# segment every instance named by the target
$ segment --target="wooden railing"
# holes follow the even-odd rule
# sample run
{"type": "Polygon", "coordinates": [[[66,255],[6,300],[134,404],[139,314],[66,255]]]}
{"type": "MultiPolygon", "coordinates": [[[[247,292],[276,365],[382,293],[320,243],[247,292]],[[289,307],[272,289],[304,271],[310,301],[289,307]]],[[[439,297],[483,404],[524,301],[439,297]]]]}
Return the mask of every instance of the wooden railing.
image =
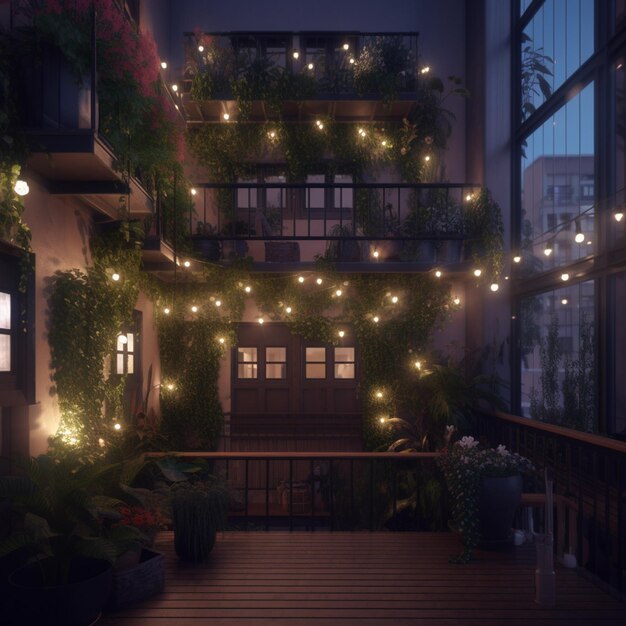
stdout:
{"type": "MultiPolygon", "coordinates": [[[[533,420],[503,413],[483,413],[478,419],[478,434],[494,445],[503,443],[510,449],[531,459],[536,468],[535,491],[543,492],[543,476],[546,469],[553,475],[555,489],[555,528],[558,534],[555,541],[558,556],[568,553],[575,554],[577,563],[606,584],[622,593],[626,590],[626,443],[533,420]]],[[[544,500],[540,497],[527,498],[527,504],[541,506],[544,500]]]]}
{"type": "Polygon", "coordinates": [[[225,477],[234,502],[229,513],[229,523],[231,527],[243,529],[290,529],[370,530],[389,529],[416,530],[422,526],[418,508],[405,508],[406,502],[423,482],[424,472],[431,469],[438,453],[288,452],[176,452],[158,453],[148,453],[149,458],[172,456],[187,459],[202,459],[210,464],[213,473],[225,477]]]}

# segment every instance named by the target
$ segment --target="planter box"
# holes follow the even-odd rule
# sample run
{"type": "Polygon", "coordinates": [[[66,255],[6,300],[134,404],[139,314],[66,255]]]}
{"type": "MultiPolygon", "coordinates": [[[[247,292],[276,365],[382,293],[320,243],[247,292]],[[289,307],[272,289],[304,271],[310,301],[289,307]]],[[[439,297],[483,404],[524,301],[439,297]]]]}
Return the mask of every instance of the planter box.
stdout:
{"type": "Polygon", "coordinates": [[[298,242],[279,242],[272,241],[268,242],[265,242],[265,262],[300,262],[300,250],[298,242]]]}
{"type": "Polygon", "coordinates": [[[108,602],[106,606],[107,610],[117,610],[131,605],[139,601],[144,600],[161,591],[164,586],[164,555],[158,552],[144,547],[138,564],[127,569],[114,571],[112,587],[108,602]]]}

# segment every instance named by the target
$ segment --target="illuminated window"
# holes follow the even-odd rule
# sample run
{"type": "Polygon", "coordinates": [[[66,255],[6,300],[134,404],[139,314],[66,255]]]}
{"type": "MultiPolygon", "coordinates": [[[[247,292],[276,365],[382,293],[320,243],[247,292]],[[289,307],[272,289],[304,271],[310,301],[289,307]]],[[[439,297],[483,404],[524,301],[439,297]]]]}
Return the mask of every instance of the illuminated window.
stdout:
{"type": "Polygon", "coordinates": [[[135,336],[133,332],[118,334],[116,348],[116,373],[122,375],[135,373],[135,336]]]}
{"type": "Polygon", "coordinates": [[[307,347],[305,355],[305,375],[306,379],[322,379],[326,378],[326,349],[323,347],[307,347]]]}
{"type": "Polygon", "coordinates": [[[286,347],[266,347],[266,354],[265,375],[266,379],[286,379],[286,347]]]}
{"type": "Polygon", "coordinates": [[[11,372],[11,307],[12,305],[11,294],[4,292],[0,292],[0,372],[11,372]]]}
{"type": "Polygon", "coordinates": [[[258,376],[258,366],[257,347],[239,347],[237,350],[237,377],[240,379],[256,379],[258,376]]]}
{"type": "Polygon", "coordinates": [[[355,351],[354,347],[334,347],[334,377],[337,379],[355,379],[355,351]]]}

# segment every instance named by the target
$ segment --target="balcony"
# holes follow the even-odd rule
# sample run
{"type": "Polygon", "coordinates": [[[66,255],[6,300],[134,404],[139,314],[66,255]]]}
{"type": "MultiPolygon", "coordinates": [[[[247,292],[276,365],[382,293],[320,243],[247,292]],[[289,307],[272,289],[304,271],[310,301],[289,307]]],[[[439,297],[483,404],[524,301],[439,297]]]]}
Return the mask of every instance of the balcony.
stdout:
{"type": "Polygon", "coordinates": [[[414,32],[391,34],[377,33],[262,33],[221,33],[187,34],[185,42],[186,58],[181,94],[182,102],[189,124],[224,121],[224,115],[244,117],[249,121],[265,121],[269,119],[300,120],[318,116],[328,116],[338,121],[399,120],[408,116],[414,104],[418,87],[418,34],[414,32]]]}
{"type": "Polygon", "coordinates": [[[100,126],[95,64],[91,63],[91,70],[78,81],[60,50],[43,44],[41,54],[23,58],[21,97],[25,105],[22,123],[31,153],[27,163],[27,172],[39,179],[52,195],[79,197],[88,205],[107,219],[120,219],[120,198],[124,197],[130,217],[143,218],[154,212],[152,198],[138,177],[124,172],[112,147],[98,130],[100,126]]]}
{"type": "MultiPolygon", "coordinates": [[[[465,268],[464,244],[473,236],[466,228],[466,206],[479,186],[471,184],[394,184],[312,183],[305,184],[273,183],[206,184],[197,188],[194,212],[189,214],[185,226],[199,260],[228,264],[239,258],[251,256],[255,269],[266,271],[285,271],[292,267],[298,270],[311,265],[320,256],[349,271],[426,271],[435,266],[445,266],[448,271],[460,271],[465,268]]],[[[151,251],[173,239],[175,225],[162,216],[159,221],[161,238],[148,244],[151,251]]],[[[153,271],[172,269],[172,258],[160,261],[146,258],[147,269],[153,271]]]]}

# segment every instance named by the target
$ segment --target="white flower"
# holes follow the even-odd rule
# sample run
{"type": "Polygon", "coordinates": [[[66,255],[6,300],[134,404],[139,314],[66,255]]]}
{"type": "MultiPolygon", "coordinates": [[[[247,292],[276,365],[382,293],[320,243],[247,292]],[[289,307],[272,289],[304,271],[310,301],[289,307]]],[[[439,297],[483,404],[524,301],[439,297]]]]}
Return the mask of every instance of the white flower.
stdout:
{"type": "Polygon", "coordinates": [[[505,457],[510,455],[510,453],[503,444],[501,444],[497,447],[497,451],[501,456],[505,457]]]}
{"type": "Polygon", "coordinates": [[[479,445],[479,442],[475,440],[472,436],[465,436],[458,442],[458,445],[464,448],[470,449],[475,447],[479,445]]]}

